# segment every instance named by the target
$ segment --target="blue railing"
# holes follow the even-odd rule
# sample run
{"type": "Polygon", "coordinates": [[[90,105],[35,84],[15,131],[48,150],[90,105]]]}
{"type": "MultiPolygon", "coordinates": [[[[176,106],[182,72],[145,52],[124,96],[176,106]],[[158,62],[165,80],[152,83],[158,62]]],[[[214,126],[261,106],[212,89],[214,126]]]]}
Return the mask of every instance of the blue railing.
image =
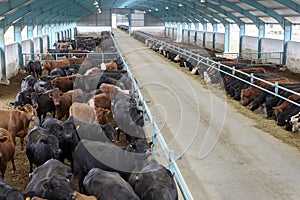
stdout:
{"type": "Polygon", "coordinates": [[[172,45],[158,39],[145,34],[138,32],[134,33],[145,38],[155,43],[157,43],[164,46],[168,49],[191,58],[197,60],[198,64],[202,64],[215,69],[222,73],[233,77],[243,82],[260,89],[261,90],[269,93],[293,104],[300,107],[300,104],[278,94],[279,89],[289,92],[292,94],[296,94],[296,95],[300,96],[300,93],[291,90],[279,85],[277,82],[273,83],[260,78],[253,75],[253,73],[249,74],[246,73],[238,70],[234,67],[230,67],[219,62],[217,62],[206,57],[204,57],[191,51],[172,45]],[[263,82],[269,85],[274,87],[274,91],[267,90],[267,89],[259,86],[254,83],[255,80],[263,82]],[[248,77],[250,77],[250,81],[245,80],[235,75],[237,73],[239,73],[244,75],[248,77]],[[232,72],[231,73],[221,69],[221,67],[227,69],[232,72]]]}
{"type": "Polygon", "coordinates": [[[151,113],[146,100],[143,96],[140,90],[138,85],[135,80],[130,70],[123,57],[121,52],[118,47],[113,37],[112,37],[116,48],[123,62],[128,73],[128,75],[131,79],[133,84],[133,89],[136,95],[137,105],[142,104],[144,115],[149,121],[152,127],[152,141],[154,145],[153,152],[157,151],[156,150],[156,140],[157,140],[167,160],[169,165],[169,169],[174,175],[174,177],[183,197],[186,200],[193,200],[192,194],[191,193],[181,173],[179,168],[176,163],[177,158],[175,157],[174,152],[175,151],[169,150],[169,149],[165,140],[160,131],[154,118],[151,113]]]}

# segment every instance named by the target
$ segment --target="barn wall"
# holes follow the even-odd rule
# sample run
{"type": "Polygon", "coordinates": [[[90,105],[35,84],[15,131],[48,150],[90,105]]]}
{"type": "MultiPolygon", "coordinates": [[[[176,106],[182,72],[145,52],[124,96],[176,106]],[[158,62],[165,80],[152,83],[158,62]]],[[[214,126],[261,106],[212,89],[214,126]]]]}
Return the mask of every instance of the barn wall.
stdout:
{"type": "Polygon", "coordinates": [[[198,45],[202,45],[203,43],[203,31],[197,31],[197,43],[198,45]]]}
{"type": "Polygon", "coordinates": [[[43,35],[42,39],[43,37],[42,41],[43,39],[42,43],[43,41],[43,54],[44,52],[45,54],[50,47],[50,43],[49,45],[50,40],[49,42],[49,36],[45,35],[43,35]]]}
{"type": "MultiPolygon", "coordinates": [[[[262,41],[261,46],[262,44],[262,52],[282,52],[283,50],[283,42],[282,40],[266,38],[263,38],[262,41]]],[[[267,56],[262,56],[262,58],[268,57],[266,58],[270,58],[273,60],[269,60],[273,63],[280,64],[280,59],[274,59],[280,57],[280,55],[278,54],[271,54],[267,56]]]]}
{"type": "Polygon", "coordinates": [[[205,47],[208,48],[212,49],[213,47],[213,33],[211,32],[206,32],[205,37],[205,42],[206,40],[205,47]]]}
{"type": "Polygon", "coordinates": [[[5,57],[6,67],[6,79],[12,78],[13,76],[17,75],[18,71],[20,67],[19,60],[19,51],[20,45],[19,47],[18,43],[12,43],[14,44],[6,45],[5,47],[5,51],[6,59],[5,57]]]}
{"type": "MultiPolygon", "coordinates": [[[[247,36],[243,36],[242,39],[242,43],[243,47],[242,48],[242,52],[258,52],[258,38],[256,37],[247,36]]],[[[243,57],[246,59],[251,58],[248,56],[243,57]]]]}
{"type": "Polygon", "coordinates": [[[216,40],[215,46],[215,50],[222,52],[224,52],[225,35],[224,33],[223,33],[215,33],[215,42],[216,40]]]}
{"type": "Polygon", "coordinates": [[[194,43],[195,41],[195,33],[196,31],[195,30],[191,30],[190,33],[190,40],[189,41],[190,43],[194,43]]]}
{"type": "MultiPolygon", "coordinates": [[[[22,50],[23,52],[21,53],[29,53],[29,54],[33,53],[34,49],[33,46],[33,42],[30,40],[26,40],[22,41],[22,50]]],[[[27,63],[27,61],[31,60],[34,58],[30,55],[24,55],[26,56],[22,58],[26,59],[24,61],[24,65],[28,64],[27,63]]]]}
{"type": "Polygon", "coordinates": [[[43,41],[42,40],[40,37],[35,37],[34,40],[34,54],[40,54],[40,53],[42,49],[41,49],[43,41]]]}
{"type": "Polygon", "coordinates": [[[288,69],[293,72],[300,73],[300,51],[299,46],[300,48],[300,42],[289,41],[287,45],[287,62],[286,64],[288,69]]]}

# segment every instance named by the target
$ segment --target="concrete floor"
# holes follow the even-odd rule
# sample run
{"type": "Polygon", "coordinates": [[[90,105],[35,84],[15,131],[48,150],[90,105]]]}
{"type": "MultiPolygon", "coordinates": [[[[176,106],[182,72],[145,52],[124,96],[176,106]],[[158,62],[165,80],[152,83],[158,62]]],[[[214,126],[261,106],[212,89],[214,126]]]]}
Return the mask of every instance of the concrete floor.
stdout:
{"type": "MultiPolygon", "coordinates": [[[[141,43],[121,31],[114,30],[115,38],[120,49],[138,82],[142,87],[142,92],[146,98],[151,99],[150,109],[157,120],[162,122],[159,126],[170,148],[175,151],[175,154],[183,158],[177,162],[195,200],[206,199],[228,200],[239,199],[300,199],[300,155],[299,151],[291,147],[251,126],[251,120],[237,113],[233,107],[226,103],[226,93],[205,88],[195,79],[182,72],[176,64],[169,61],[162,56],[150,50],[141,43]]],[[[162,152],[158,151],[157,158],[161,159],[162,152]]]]}

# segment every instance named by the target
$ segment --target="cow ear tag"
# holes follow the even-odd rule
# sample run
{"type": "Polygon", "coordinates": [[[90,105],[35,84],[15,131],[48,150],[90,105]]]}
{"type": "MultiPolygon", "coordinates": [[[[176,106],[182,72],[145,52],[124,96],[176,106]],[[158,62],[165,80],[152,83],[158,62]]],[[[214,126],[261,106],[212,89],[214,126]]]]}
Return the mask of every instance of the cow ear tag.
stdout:
{"type": "Polygon", "coordinates": [[[80,125],[77,125],[76,128],[77,131],[80,127],[80,125]]]}

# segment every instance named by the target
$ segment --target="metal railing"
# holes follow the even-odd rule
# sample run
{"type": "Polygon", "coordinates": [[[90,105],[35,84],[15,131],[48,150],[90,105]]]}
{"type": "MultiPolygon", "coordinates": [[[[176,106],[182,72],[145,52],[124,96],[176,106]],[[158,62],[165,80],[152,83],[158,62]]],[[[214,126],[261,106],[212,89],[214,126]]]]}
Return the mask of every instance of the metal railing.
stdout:
{"type": "Polygon", "coordinates": [[[230,67],[219,62],[212,60],[207,57],[204,57],[191,51],[172,45],[158,39],[145,34],[139,32],[135,32],[135,34],[136,34],[154,42],[162,45],[166,48],[173,51],[186,56],[192,59],[195,59],[200,65],[200,63],[207,66],[207,67],[211,67],[217,70],[221,73],[228,75],[241,81],[257,88],[263,91],[267,92],[288,102],[300,107],[300,104],[289,99],[283,96],[278,93],[279,89],[300,96],[300,93],[291,90],[279,85],[278,82],[273,83],[265,80],[258,77],[255,77],[253,73],[249,74],[246,73],[239,70],[235,69],[235,67],[230,67]],[[266,88],[262,87],[261,87],[253,82],[257,81],[255,80],[263,82],[269,85],[274,87],[274,91],[267,90],[266,88]],[[234,74],[239,73],[247,77],[250,77],[250,82],[239,77],[234,74]],[[227,69],[228,71],[223,70],[223,69],[227,69]]]}
{"type": "Polygon", "coordinates": [[[243,62],[245,60],[250,62],[250,64],[261,63],[274,63],[282,65],[283,61],[283,52],[250,52],[236,53],[229,52],[225,53],[220,53],[221,57],[227,57],[234,60],[243,62]]]}
{"type": "Polygon", "coordinates": [[[61,58],[71,58],[75,56],[81,57],[85,54],[84,56],[85,58],[89,58],[94,60],[98,60],[102,62],[103,63],[109,62],[113,60],[116,60],[119,56],[118,52],[105,53],[101,53],[89,52],[90,53],[55,53],[56,56],[53,56],[49,53],[22,53],[24,64],[25,65],[31,60],[50,61],[63,59],[61,58]]]}
{"type": "Polygon", "coordinates": [[[170,150],[169,149],[165,140],[160,131],[154,118],[151,113],[146,100],[143,96],[136,81],[131,72],[123,57],[121,52],[118,47],[113,37],[112,36],[115,47],[116,47],[121,59],[122,60],[130,78],[131,78],[133,85],[133,89],[136,95],[136,100],[137,105],[142,104],[142,108],[144,112],[144,117],[146,116],[150,123],[152,127],[152,141],[154,145],[153,152],[157,151],[156,150],[156,144],[157,144],[156,140],[157,140],[166,158],[169,165],[169,169],[174,175],[174,177],[183,197],[186,200],[193,200],[192,194],[191,193],[181,173],[179,168],[176,163],[176,161],[179,158],[174,156],[174,151],[170,150]]]}

